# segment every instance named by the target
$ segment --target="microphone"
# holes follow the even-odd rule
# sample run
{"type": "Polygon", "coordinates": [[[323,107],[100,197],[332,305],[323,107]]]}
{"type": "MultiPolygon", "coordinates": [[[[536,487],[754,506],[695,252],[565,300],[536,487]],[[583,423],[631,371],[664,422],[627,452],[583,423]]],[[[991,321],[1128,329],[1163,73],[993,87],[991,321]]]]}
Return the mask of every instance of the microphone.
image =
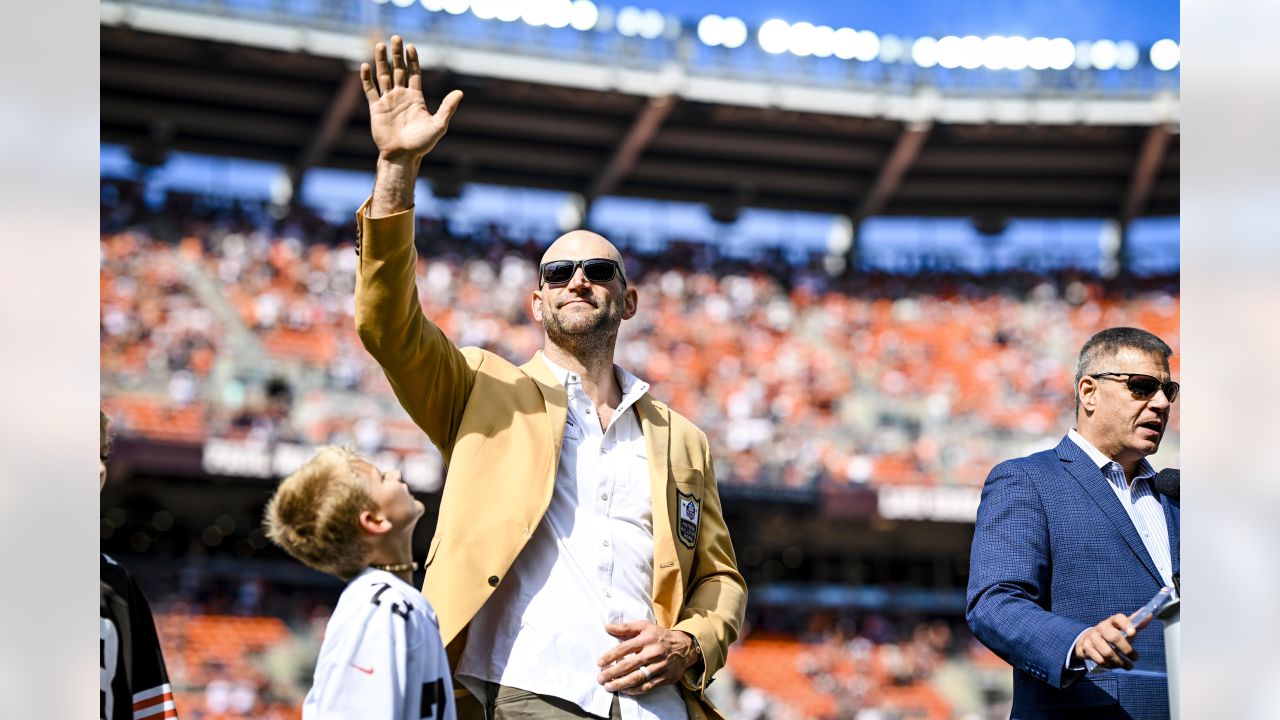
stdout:
{"type": "Polygon", "coordinates": [[[1176,503],[1180,501],[1180,469],[1167,468],[1159,471],[1154,478],[1154,486],[1158,492],[1167,496],[1176,503]]]}

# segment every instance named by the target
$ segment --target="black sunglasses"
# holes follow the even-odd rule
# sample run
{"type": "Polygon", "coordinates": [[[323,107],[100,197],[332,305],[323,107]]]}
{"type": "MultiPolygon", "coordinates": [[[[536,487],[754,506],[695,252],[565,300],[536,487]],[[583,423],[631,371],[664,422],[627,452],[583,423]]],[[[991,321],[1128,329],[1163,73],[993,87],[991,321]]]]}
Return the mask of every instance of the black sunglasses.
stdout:
{"type": "Polygon", "coordinates": [[[1089,375],[1091,377],[1113,379],[1125,383],[1129,391],[1136,396],[1145,399],[1154,396],[1157,390],[1161,390],[1170,403],[1174,402],[1179,394],[1180,384],[1173,381],[1169,381],[1162,383],[1157,378],[1143,374],[1115,372],[1106,372],[1089,375]]]}
{"type": "Polygon", "coordinates": [[[560,260],[552,261],[542,264],[539,270],[542,283],[549,285],[561,285],[569,283],[575,274],[578,267],[582,266],[584,277],[592,283],[606,283],[613,280],[615,276],[619,276],[625,288],[626,280],[621,267],[615,260],[604,258],[592,258],[580,260],[560,260]]]}

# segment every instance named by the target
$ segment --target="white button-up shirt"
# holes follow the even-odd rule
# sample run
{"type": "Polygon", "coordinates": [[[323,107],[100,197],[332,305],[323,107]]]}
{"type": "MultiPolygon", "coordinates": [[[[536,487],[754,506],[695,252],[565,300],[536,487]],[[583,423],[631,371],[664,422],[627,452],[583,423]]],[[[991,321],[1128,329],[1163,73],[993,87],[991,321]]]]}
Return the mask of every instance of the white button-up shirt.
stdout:
{"type": "MultiPolygon", "coordinates": [[[[1134,480],[1129,482],[1121,465],[1108,457],[1072,428],[1067,436],[1084,451],[1101,471],[1124,508],[1143,542],[1161,576],[1163,585],[1173,588],[1171,552],[1167,525],[1163,506],[1153,492],[1150,481],[1157,473],[1145,457],[1140,462],[1134,480]]],[[[1073,665],[1071,656],[1079,635],[1068,652],[1067,669],[1078,669],[1092,666],[1092,662],[1073,665]]]]}
{"type": "MultiPolygon", "coordinates": [[[[483,701],[485,681],[569,700],[593,715],[608,718],[614,695],[597,682],[598,659],[621,641],[605,632],[606,623],[656,619],[652,606],[653,568],[652,497],[646,445],[633,405],[650,386],[616,365],[614,369],[624,397],[604,430],[578,375],[557,366],[543,355],[544,361],[567,390],[568,410],[553,495],[546,513],[499,587],[472,620],[457,672],[459,680],[483,701]]],[[[687,712],[677,687],[668,684],[641,696],[618,695],[622,717],[628,720],[686,720],[687,712]]]]}

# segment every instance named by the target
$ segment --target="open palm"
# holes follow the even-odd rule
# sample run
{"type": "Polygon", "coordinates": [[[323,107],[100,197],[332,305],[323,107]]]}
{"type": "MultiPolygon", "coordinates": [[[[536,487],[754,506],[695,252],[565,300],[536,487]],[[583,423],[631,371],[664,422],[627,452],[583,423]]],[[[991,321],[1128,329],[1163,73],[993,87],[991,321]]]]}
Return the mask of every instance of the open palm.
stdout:
{"type": "Polygon", "coordinates": [[[428,111],[421,88],[421,78],[416,48],[410,43],[406,48],[398,35],[391,38],[391,64],[387,62],[386,46],[379,42],[375,48],[376,81],[368,63],[361,65],[361,77],[364,91],[369,103],[372,135],[381,155],[386,159],[419,158],[431,151],[447,130],[448,124],[462,97],[462,93],[455,90],[445,97],[435,115],[428,111]]]}

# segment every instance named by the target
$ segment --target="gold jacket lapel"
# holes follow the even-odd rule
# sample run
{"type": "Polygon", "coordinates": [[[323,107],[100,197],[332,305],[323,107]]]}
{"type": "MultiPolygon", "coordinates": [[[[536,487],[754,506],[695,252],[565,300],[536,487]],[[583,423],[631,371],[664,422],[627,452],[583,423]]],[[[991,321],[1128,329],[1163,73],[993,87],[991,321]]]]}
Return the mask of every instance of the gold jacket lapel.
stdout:
{"type": "Polygon", "coordinates": [[[646,445],[651,485],[652,509],[652,523],[654,539],[654,574],[653,601],[657,624],[670,628],[676,620],[675,615],[682,596],[681,570],[672,533],[671,491],[668,484],[670,428],[669,412],[646,393],[636,404],[646,445]]]}
{"type": "Polygon", "coordinates": [[[542,358],[542,352],[538,351],[531,360],[520,368],[536,382],[543,396],[546,409],[550,433],[554,450],[549,474],[547,478],[542,499],[542,513],[548,507],[554,488],[560,453],[564,435],[568,410],[567,405],[567,393],[563,385],[554,375],[542,358]]]}

